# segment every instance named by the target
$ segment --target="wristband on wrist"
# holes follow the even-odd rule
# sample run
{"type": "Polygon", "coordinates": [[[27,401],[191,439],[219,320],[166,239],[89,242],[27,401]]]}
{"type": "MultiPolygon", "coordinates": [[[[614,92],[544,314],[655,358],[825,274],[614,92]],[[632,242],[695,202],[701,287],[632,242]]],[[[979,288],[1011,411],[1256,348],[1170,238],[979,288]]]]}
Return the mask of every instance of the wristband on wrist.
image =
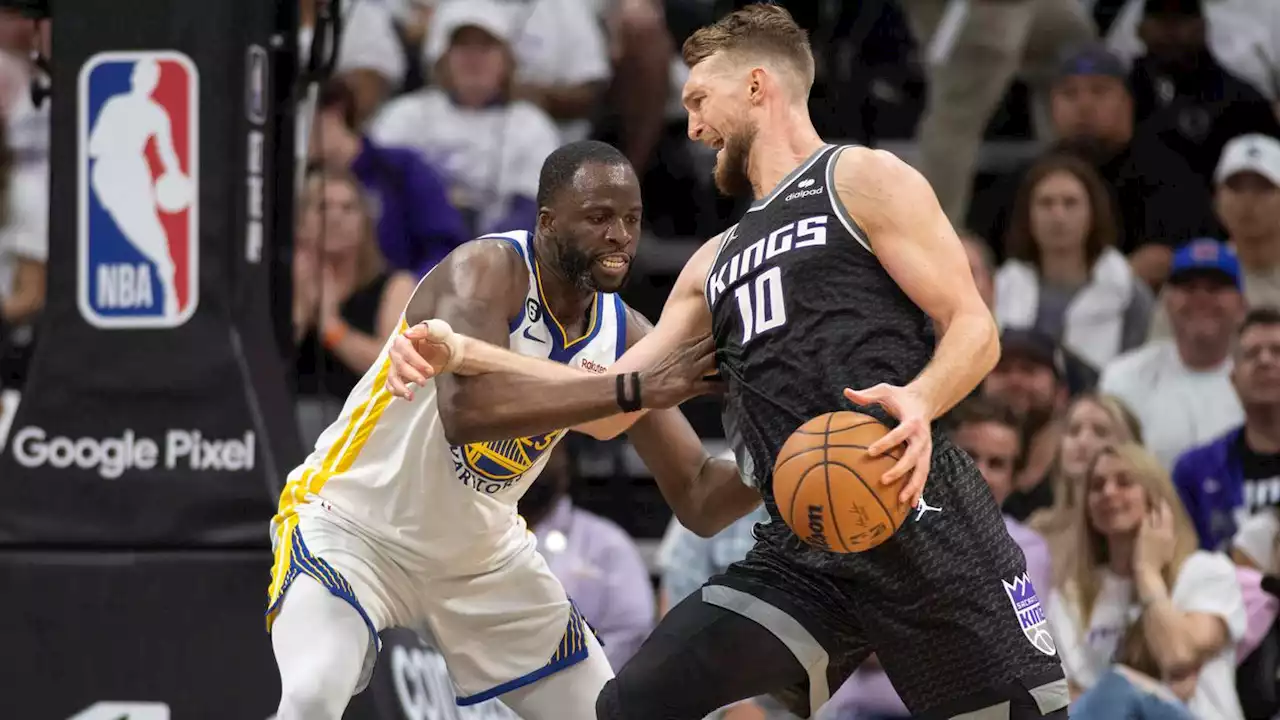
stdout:
{"type": "Polygon", "coordinates": [[[616,401],[619,407],[625,412],[639,411],[642,407],[640,388],[640,379],[638,371],[627,374],[616,376],[616,401]]]}
{"type": "Polygon", "coordinates": [[[337,345],[343,340],[349,331],[349,327],[345,322],[339,321],[336,321],[326,324],[323,330],[321,340],[323,346],[329,350],[334,350],[337,345]]]}

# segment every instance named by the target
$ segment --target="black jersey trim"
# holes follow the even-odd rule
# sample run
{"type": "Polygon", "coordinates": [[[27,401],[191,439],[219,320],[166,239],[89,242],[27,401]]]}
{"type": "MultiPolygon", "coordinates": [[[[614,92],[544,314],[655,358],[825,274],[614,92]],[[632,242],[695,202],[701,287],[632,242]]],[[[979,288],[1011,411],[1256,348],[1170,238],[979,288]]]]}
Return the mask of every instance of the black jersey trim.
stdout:
{"type": "Polygon", "coordinates": [[[828,198],[834,213],[844,227],[864,249],[874,255],[875,253],[865,233],[849,214],[843,203],[839,198],[835,186],[834,173],[837,159],[842,152],[852,146],[841,146],[829,155],[825,172],[825,180],[828,190],[828,198]]]}
{"type": "Polygon", "coordinates": [[[806,172],[834,146],[825,143],[811,155],[811,156],[784,177],[767,197],[752,204],[746,212],[751,212],[764,209],[801,175],[806,172]]]}

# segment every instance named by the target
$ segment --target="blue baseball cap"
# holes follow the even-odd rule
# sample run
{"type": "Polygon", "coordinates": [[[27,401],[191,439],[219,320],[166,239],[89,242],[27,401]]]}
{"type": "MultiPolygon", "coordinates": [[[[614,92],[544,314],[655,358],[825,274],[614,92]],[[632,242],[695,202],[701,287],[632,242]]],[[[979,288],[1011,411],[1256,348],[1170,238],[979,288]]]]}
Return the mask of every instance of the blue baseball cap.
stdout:
{"type": "Polygon", "coordinates": [[[1210,275],[1218,275],[1224,277],[1239,290],[1243,290],[1242,276],[1239,261],[1234,251],[1227,245],[1213,238],[1201,238],[1190,241],[1175,252],[1168,282],[1174,284],[1199,276],[1210,275]]]}
{"type": "Polygon", "coordinates": [[[1091,45],[1069,52],[1062,60],[1058,69],[1058,79],[1079,76],[1102,76],[1115,78],[1123,82],[1127,81],[1129,70],[1124,60],[1103,45],[1091,45]]]}

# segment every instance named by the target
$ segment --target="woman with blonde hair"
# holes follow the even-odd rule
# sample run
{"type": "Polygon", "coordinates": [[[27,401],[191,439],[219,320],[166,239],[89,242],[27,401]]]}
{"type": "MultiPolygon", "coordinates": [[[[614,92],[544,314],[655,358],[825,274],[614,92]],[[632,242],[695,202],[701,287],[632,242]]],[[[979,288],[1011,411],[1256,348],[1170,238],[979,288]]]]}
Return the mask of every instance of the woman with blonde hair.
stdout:
{"type": "MultiPolygon", "coordinates": [[[[1197,536],[1166,471],[1148,451],[1134,443],[1104,448],[1090,467],[1077,515],[1075,557],[1066,582],[1052,593],[1049,604],[1049,621],[1073,694],[1087,691],[1073,714],[1091,718],[1128,717],[1123,711],[1133,703],[1155,700],[1184,703],[1192,718],[1240,720],[1243,716],[1236,693],[1234,646],[1245,630],[1245,611],[1233,564],[1223,555],[1199,551],[1197,536]]],[[[1143,717],[1177,717],[1166,713],[1143,717]]]]}
{"type": "Polygon", "coordinates": [[[1045,538],[1055,559],[1071,554],[1074,537],[1071,531],[1079,514],[1088,470],[1098,455],[1106,446],[1124,443],[1143,443],[1140,423],[1123,402],[1112,396],[1087,392],[1075,398],[1065,413],[1062,433],[1048,480],[1053,498],[1052,505],[1031,515],[1026,524],[1045,538]]]}

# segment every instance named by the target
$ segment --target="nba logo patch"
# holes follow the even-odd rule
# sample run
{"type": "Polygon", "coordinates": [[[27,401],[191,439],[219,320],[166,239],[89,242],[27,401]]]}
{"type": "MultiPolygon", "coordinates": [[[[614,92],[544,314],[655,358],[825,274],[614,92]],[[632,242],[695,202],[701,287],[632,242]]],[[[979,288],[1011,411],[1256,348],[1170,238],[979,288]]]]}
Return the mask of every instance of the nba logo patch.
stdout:
{"type": "Polygon", "coordinates": [[[91,57],[80,71],[78,82],[78,306],[86,322],[104,329],[169,328],[180,326],[192,316],[198,304],[198,75],[193,61],[177,51],[106,52],[91,57]]]}
{"type": "Polygon", "coordinates": [[[1051,656],[1056,654],[1056,647],[1048,627],[1047,615],[1026,572],[1010,581],[1001,580],[1003,587],[1017,617],[1021,628],[1028,641],[1041,652],[1051,656]]]}

